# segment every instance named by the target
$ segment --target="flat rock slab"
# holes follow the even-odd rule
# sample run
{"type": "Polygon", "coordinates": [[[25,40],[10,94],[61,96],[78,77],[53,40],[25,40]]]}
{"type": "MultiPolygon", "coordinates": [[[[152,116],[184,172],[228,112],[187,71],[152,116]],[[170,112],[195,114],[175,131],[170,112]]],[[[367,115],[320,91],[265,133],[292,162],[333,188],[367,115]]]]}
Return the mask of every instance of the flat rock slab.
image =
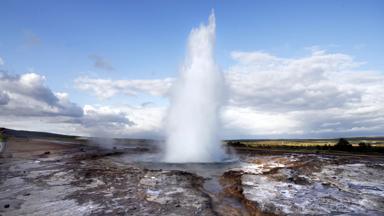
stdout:
{"type": "Polygon", "coordinates": [[[15,158],[1,159],[0,200],[0,215],[115,215],[213,215],[210,205],[209,197],[201,191],[202,178],[188,172],[178,171],[149,170],[129,165],[130,166],[113,163],[108,157],[114,154],[110,152],[91,150],[79,152],[80,151],[67,151],[63,154],[34,156],[30,158],[15,158]]]}
{"type": "Polygon", "coordinates": [[[243,164],[244,169],[238,168],[231,171],[236,173],[227,172],[227,178],[233,178],[237,177],[242,197],[246,202],[250,203],[263,212],[280,215],[333,215],[337,214],[376,215],[384,215],[384,165],[380,159],[379,161],[358,159],[352,160],[345,160],[337,158],[325,158],[316,155],[310,156],[305,156],[299,155],[292,158],[288,157],[284,160],[280,157],[259,157],[258,160],[252,160],[243,164]]]}

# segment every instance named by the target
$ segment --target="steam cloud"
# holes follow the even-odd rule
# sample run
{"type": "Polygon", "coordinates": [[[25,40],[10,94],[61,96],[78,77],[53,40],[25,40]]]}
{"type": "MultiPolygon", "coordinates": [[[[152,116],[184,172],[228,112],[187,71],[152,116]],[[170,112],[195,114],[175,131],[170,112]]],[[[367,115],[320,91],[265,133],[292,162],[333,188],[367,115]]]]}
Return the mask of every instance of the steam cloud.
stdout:
{"type": "Polygon", "coordinates": [[[221,149],[218,134],[219,119],[218,116],[219,110],[222,103],[223,77],[214,60],[215,24],[215,17],[213,11],[210,16],[208,25],[202,25],[198,28],[191,31],[188,42],[188,49],[186,58],[178,79],[173,86],[171,98],[171,104],[168,115],[167,124],[167,136],[165,161],[178,163],[183,162],[209,162],[222,160],[223,155],[223,150],[221,149]]]}

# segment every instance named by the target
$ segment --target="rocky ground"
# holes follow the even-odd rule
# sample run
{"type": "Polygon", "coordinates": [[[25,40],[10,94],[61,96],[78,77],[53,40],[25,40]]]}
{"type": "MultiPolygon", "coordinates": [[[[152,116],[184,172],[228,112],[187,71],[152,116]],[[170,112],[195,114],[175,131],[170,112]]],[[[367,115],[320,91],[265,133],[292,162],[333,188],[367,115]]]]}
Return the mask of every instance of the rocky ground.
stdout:
{"type": "Polygon", "coordinates": [[[224,183],[224,187],[242,199],[244,204],[249,207],[258,209],[258,211],[280,215],[317,215],[321,214],[328,215],[384,215],[384,164],[382,159],[365,158],[342,156],[296,155],[290,155],[288,156],[271,156],[257,157],[257,159],[251,159],[240,168],[227,171],[222,176],[224,182],[231,182],[229,183],[224,183]]]}
{"type": "Polygon", "coordinates": [[[317,215],[322,214],[343,215],[384,215],[384,158],[379,156],[329,156],[309,154],[260,155],[254,152],[238,152],[238,160],[225,163],[207,164],[167,164],[156,162],[140,161],[142,155],[155,155],[150,145],[132,144],[127,143],[111,149],[102,149],[77,143],[65,143],[37,140],[11,140],[8,157],[0,158],[0,215],[215,215],[317,215]]]}

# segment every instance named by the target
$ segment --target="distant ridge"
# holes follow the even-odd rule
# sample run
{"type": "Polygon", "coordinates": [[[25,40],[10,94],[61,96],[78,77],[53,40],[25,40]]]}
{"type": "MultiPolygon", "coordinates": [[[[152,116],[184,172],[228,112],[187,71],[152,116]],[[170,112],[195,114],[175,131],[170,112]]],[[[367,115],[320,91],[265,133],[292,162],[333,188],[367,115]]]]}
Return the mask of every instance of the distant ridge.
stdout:
{"type": "Polygon", "coordinates": [[[32,131],[21,130],[17,130],[5,128],[5,134],[12,137],[23,138],[76,138],[77,136],[70,135],[66,135],[53,133],[44,132],[32,131]]]}
{"type": "MultiPolygon", "coordinates": [[[[18,130],[6,128],[3,129],[5,129],[5,133],[10,136],[20,138],[77,138],[81,136],[70,135],[67,135],[54,133],[44,132],[34,131],[18,130]]],[[[328,138],[310,138],[304,139],[306,138],[300,139],[296,138],[288,139],[279,138],[273,139],[261,139],[263,138],[257,139],[258,138],[252,139],[226,139],[222,141],[279,141],[307,141],[305,140],[311,141],[332,140],[337,140],[340,138],[344,138],[348,140],[384,140],[384,136],[374,136],[364,137],[358,136],[360,137],[350,137],[328,138]]],[[[137,138],[132,139],[135,140],[151,140],[153,139],[137,138]]],[[[126,138],[113,138],[116,139],[120,139],[124,140],[126,138]]]]}

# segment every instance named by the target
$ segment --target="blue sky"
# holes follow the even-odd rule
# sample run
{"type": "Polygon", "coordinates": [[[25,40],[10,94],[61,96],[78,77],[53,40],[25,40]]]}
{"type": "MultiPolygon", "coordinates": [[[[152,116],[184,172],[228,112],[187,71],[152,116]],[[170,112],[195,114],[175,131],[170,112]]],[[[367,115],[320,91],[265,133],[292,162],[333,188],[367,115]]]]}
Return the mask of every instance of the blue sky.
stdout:
{"type": "Polygon", "coordinates": [[[384,2],[379,1],[231,1],[116,1],[112,3],[104,1],[1,1],[0,13],[1,20],[0,51],[10,71],[20,73],[32,68],[49,77],[48,83],[64,90],[63,80],[72,80],[81,73],[95,72],[88,55],[95,54],[106,57],[117,70],[101,75],[116,78],[148,78],[170,76],[174,75],[183,59],[186,39],[191,28],[204,21],[212,8],[215,9],[217,20],[217,61],[224,68],[230,64],[230,51],[241,50],[245,51],[260,50],[268,51],[277,55],[292,57],[302,55],[305,51],[305,47],[316,45],[331,50],[344,51],[367,63],[366,67],[383,68],[384,44],[384,2]],[[25,45],[29,33],[33,35],[41,41],[36,45],[25,45]]]}
{"type": "Polygon", "coordinates": [[[41,1],[2,0],[0,4],[0,56],[4,63],[0,68],[10,74],[21,74],[32,71],[46,78],[45,84],[55,92],[68,92],[72,101],[82,106],[88,104],[120,104],[123,99],[127,104],[136,105],[148,100],[160,102],[164,99],[157,99],[153,96],[143,95],[139,97],[116,97],[103,100],[91,96],[75,87],[74,82],[78,77],[89,77],[116,80],[139,79],[159,79],[176,76],[178,70],[184,59],[186,40],[191,29],[206,21],[211,9],[215,10],[217,25],[216,57],[219,65],[225,71],[237,62],[230,56],[233,51],[249,52],[262,51],[283,58],[298,58],[311,54],[308,48],[313,46],[331,53],[344,53],[352,57],[358,62],[366,62],[359,69],[364,70],[384,71],[384,42],[384,2],[379,0],[358,1],[354,0],[308,1],[140,1],[41,1]],[[94,60],[89,56],[99,56],[111,69],[95,67],[94,60]]]}

